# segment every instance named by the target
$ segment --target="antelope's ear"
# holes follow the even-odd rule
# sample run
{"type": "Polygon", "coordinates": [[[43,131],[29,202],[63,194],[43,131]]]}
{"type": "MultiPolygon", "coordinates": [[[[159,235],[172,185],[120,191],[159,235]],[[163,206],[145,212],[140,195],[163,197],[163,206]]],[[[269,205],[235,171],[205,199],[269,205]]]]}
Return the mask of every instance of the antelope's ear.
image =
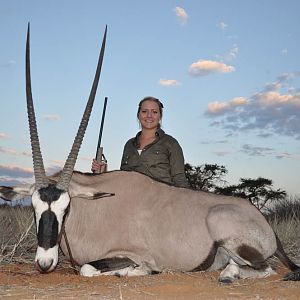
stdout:
{"type": "Polygon", "coordinates": [[[0,198],[4,199],[6,201],[14,201],[23,199],[32,195],[34,191],[34,184],[29,185],[28,183],[28,185],[13,187],[4,186],[0,186],[0,198]]]}
{"type": "Polygon", "coordinates": [[[71,198],[77,197],[82,198],[88,200],[94,200],[105,197],[110,197],[115,196],[115,194],[110,192],[100,191],[97,189],[93,188],[87,184],[85,185],[79,182],[76,182],[72,180],[70,183],[68,192],[71,198]]]}
{"type": "Polygon", "coordinates": [[[77,194],[76,197],[85,198],[83,199],[90,200],[95,200],[106,197],[111,197],[116,195],[114,193],[98,192],[99,193],[91,194],[93,193],[87,194],[77,194]]]}

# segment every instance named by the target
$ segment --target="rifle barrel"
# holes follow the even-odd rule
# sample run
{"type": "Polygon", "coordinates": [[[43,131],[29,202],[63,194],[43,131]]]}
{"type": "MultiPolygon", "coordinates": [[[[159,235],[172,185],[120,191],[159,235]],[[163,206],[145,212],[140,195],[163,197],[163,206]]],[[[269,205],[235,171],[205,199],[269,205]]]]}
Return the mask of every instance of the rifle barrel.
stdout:
{"type": "Polygon", "coordinates": [[[101,124],[100,126],[98,142],[96,154],[96,159],[98,156],[98,152],[101,146],[102,135],[103,131],[105,116],[107,103],[108,97],[105,97],[103,108],[102,116],[101,120],[101,124]]]}

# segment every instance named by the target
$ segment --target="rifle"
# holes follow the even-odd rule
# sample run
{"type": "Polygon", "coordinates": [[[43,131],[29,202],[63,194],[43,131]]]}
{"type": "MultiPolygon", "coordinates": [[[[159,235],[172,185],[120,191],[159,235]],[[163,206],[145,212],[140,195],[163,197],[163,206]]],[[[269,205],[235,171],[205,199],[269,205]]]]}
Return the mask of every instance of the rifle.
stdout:
{"type": "Polygon", "coordinates": [[[98,162],[102,162],[102,156],[105,162],[106,160],[106,159],[103,153],[103,147],[101,147],[101,143],[102,135],[103,131],[104,123],[105,116],[107,103],[108,97],[105,97],[103,108],[103,110],[102,115],[100,128],[99,133],[98,143],[96,153],[96,159],[98,162]]]}

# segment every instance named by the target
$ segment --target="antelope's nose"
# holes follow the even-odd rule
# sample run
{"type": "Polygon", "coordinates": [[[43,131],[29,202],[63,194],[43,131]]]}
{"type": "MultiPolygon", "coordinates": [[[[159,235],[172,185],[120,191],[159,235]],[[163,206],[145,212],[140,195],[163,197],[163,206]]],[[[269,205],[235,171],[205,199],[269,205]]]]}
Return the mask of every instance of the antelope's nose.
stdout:
{"type": "Polygon", "coordinates": [[[51,259],[46,261],[41,260],[37,260],[36,262],[36,266],[38,270],[42,273],[47,273],[53,270],[52,265],[53,265],[53,261],[55,260],[51,259]]]}

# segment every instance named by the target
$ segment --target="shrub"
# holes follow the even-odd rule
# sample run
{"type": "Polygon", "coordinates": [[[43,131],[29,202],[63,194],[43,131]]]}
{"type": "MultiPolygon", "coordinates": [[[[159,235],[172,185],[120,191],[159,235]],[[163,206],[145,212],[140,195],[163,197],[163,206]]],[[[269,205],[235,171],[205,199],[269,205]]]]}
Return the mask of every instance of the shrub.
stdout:
{"type": "Polygon", "coordinates": [[[295,261],[295,262],[300,263],[300,199],[292,198],[286,198],[286,199],[275,204],[270,210],[270,213],[266,217],[272,227],[278,236],[281,241],[284,248],[289,257],[295,261]]]}

